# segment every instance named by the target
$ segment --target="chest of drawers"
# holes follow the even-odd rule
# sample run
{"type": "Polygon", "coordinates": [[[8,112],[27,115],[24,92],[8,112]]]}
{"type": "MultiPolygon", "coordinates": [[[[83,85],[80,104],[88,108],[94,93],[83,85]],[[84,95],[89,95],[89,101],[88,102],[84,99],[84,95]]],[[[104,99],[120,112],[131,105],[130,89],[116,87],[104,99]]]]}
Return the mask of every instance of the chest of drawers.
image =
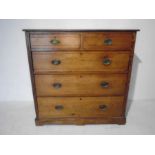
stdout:
{"type": "Polygon", "coordinates": [[[51,124],[102,124],[107,123],[112,124],[125,124],[126,121],[125,112],[131,71],[134,52],[134,48],[137,30],[42,30],[26,29],[25,31],[31,77],[34,102],[36,114],[36,125],[51,124]]]}

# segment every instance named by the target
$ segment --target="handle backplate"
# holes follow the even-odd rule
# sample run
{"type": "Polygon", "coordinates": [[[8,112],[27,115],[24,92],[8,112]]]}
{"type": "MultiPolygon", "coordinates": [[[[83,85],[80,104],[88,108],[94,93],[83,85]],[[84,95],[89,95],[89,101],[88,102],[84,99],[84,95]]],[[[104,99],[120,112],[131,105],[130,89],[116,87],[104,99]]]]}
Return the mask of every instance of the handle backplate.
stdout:
{"type": "Polygon", "coordinates": [[[63,105],[56,105],[55,108],[56,110],[60,110],[64,109],[63,105]]]}
{"type": "Polygon", "coordinates": [[[104,45],[112,45],[112,39],[108,38],[110,39],[105,39],[104,41],[104,45]]]}
{"type": "Polygon", "coordinates": [[[58,89],[62,87],[62,84],[60,83],[54,83],[53,86],[55,89],[58,89]]]}
{"type": "Polygon", "coordinates": [[[99,105],[99,109],[103,111],[105,111],[107,108],[107,106],[103,104],[104,105],[99,105]]]}
{"type": "Polygon", "coordinates": [[[57,45],[60,44],[60,40],[58,40],[55,36],[54,39],[53,39],[49,42],[53,45],[57,45]]]}
{"type": "Polygon", "coordinates": [[[61,61],[57,59],[55,59],[50,62],[54,65],[58,65],[61,64],[61,61]]]}
{"type": "Polygon", "coordinates": [[[106,65],[110,65],[111,64],[111,60],[107,57],[106,56],[103,60],[103,64],[106,65]]]}
{"type": "Polygon", "coordinates": [[[100,85],[102,88],[108,88],[109,87],[109,83],[107,82],[101,82],[100,85]]]}

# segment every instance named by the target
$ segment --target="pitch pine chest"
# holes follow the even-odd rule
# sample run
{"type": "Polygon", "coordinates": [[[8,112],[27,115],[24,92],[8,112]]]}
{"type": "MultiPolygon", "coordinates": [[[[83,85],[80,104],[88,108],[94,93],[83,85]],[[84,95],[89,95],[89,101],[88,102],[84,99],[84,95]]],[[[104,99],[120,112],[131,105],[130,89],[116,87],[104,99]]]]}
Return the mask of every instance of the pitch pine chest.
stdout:
{"type": "Polygon", "coordinates": [[[36,125],[51,124],[100,124],[104,123],[117,124],[125,124],[126,120],[125,112],[129,87],[130,77],[134,52],[134,48],[137,30],[45,30],[27,29],[25,30],[29,62],[33,93],[36,115],[36,125]]]}

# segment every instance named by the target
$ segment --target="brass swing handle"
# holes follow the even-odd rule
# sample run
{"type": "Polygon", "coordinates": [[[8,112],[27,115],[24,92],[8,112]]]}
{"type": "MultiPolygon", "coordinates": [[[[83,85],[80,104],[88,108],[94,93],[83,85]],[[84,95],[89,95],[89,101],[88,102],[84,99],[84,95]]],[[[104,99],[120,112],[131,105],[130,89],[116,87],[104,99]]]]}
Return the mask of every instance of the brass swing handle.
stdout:
{"type": "Polygon", "coordinates": [[[57,110],[63,110],[64,109],[63,105],[56,105],[55,108],[57,110]]]}
{"type": "Polygon", "coordinates": [[[103,104],[104,105],[99,105],[99,109],[103,111],[107,109],[107,106],[103,104]]]}
{"type": "Polygon", "coordinates": [[[107,82],[101,82],[100,85],[102,88],[108,88],[109,87],[109,83],[107,82]]]}
{"type": "Polygon", "coordinates": [[[56,45],[60,44],[60,40],[58,40],[55,36],[54,39],[50,40],[50,42],[52,45],[56,45]]]}
{"type": "Polygon", "coordinates": [[[107,39],[104,40],[104,45],[112,45],[112,39],[109,38],[107,39]]]}
{"type": "Polygon", "coordinates": [[[57,59],[55,59],[50,62],[54,65],[58,65],[61,64],[61,61],[57,59]]]}
{"type": "Polygon", "coordinates": [[[62,84],[60,83],[54,83],[52,86],[56,89],[58,89],[62,87],[62,84]]]}
{"type": "Polygon", "coordinates": [[[106,65],[110,65],[112,61],[107,57],[106,57],[104,58],[103,59],[103,64],[106,65]]]}

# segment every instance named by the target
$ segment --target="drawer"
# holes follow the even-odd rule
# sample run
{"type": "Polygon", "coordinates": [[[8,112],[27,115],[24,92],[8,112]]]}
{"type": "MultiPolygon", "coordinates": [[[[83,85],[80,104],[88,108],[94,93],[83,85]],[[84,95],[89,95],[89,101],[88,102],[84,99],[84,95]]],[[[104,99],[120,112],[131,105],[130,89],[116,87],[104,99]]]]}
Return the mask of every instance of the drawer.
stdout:
{"type": "Polygon", "coordinates": [[[83,36],[83,48],[89,50],[131,50],[133,47],[134,35],[133,34],[135,33],[131,32],[100,32],[98,33],[84,33],[83,36]]]}
{"type": "Polygon", "coordinates": [[[36,51],[55,50],[75,49],[79,49],[81,45],[80,44],[80,33],[32,33],[30,36],[31,47],[32,51],[36,51]]]}
{"type": "Polygon", "coordinates": [[[130,54],[126,52],[117,52],[119,53],[113,52],[100,52],[94,51],[96,52],[82,52],[84,53],[76,52],[33,52],[33,61],[34,69],[35,73],[44,72],[50,72],[68,71],[72,72],[73,71],[99,71],[120,72],[124,72],[128,70],[128,66],[129,62],[130,54]]]}
{"type": "Polygon", "coordinates": [[[35,79],[37,96],[95,96],[114,95],[121,95],[125,93],[125,88],[126,84],[127,76],[126,74],[85,74],[81,75],[73,74],[75,75],[66,74],[64,75],[35,75],[35,79]]]}
{"type": "Polygon", "coordinates": [[[44,118],[71,117],[119,117],[123,115],[123,105],[124,97],[120,96],[115,97],[113,96],[109,97],[39,97],[37,98],[38,104],[39,114],[39,118],[44,118]]]}

